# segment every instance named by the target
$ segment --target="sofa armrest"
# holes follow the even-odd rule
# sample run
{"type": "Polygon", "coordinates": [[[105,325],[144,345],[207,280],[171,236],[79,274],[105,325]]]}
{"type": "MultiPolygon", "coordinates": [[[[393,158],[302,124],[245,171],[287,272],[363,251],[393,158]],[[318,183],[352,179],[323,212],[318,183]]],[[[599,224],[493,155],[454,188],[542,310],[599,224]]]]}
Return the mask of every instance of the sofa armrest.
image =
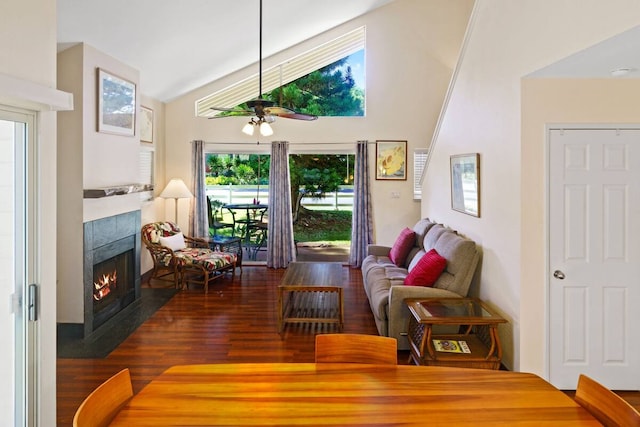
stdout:
{"type": "Polygon", "coordinates": [[[448,290],[430,287],[398,285],[400,286],[391,286],[389,290],[388,315],[388,336],[398,339],[398,349],[404,350],[409,349],[409,346],[406,334],[408,325],[408,320],[410,314],[408,308],[404,302],[405,299],[412,298],[462,298],[459,294],[448,290]]]}
{"type": "Polygon", "coordinates": [[[367,255],[384,256],[388,256],[391,249],[391,247],[372,244],[369,244],[367,248],[367,255]]]}

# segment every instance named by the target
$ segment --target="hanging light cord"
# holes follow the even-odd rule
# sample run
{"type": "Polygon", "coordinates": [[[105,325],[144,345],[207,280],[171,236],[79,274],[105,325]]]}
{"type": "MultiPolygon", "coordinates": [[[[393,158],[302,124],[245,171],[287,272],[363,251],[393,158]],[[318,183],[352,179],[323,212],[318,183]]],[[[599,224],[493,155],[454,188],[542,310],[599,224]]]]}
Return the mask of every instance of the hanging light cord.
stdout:
{"type": "Polygon", "coordinates": [[[259,11],[260,18],[259,21],[259,91],[258,98],[262,98],[262,12],[262,8],[263,4],[262,0],[260,0],[259,11]]]}

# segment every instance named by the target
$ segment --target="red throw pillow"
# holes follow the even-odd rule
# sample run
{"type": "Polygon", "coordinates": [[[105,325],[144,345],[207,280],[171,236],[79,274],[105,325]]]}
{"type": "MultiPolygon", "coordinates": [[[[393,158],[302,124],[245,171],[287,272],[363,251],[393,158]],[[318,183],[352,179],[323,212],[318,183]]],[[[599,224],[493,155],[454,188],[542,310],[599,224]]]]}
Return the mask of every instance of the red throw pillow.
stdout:
{"type": "Polygon", "coordinates": [[[404,281],[404,285],[417,286],[421,286],[432,287],[446,267],[447,260],[439,255],[435,249],[432,249],[425,254],[408,274],[404,281]]]}
{"type": "Polygon", "coordinates": [[[401,232],[394,244],[389,253],[389,258],[395,265],[399,266],[403,266],[409,253],[415,244],[415,237],[416,233],[412,230],[408,228],[404,228],[401,232]]]}

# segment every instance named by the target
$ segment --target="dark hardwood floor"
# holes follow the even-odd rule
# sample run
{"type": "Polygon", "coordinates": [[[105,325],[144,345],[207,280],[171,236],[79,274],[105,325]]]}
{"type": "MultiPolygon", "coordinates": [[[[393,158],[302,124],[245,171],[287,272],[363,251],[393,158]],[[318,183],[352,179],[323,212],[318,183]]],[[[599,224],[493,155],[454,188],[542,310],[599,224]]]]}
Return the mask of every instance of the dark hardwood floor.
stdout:
{"type": "MultiPolygon", "coordinates": [[[[234,281],[224,278],[210,285],[208,295],[204,295],[202,288],[194,287],[177,294],[104,359],[57,359],[57,426],[72,426],[73,414],[86,395],[106,379],[125,367],[130,368],[135,393],[171,365],[184,364],[230,362],[313,362],[315,333],[333,332],[333,326],[289,325],[281,336],[277,332],[277,286],[285,270],[269,269],[263,266],[243,267],[242,277],[237,274],[234,281]]],[[[344,267],[344,276],[345,322],[344,332],[353,333],[378,334],[362,285],[361,270],[344,267]]],[[[640,410],[640,392],[624,392],[623,397],[640,410]]],[[[399,351],[399,363],[406,363],[408,354],[399,351]]],[[[155,287],[163,284],[154,282],[155,287]]]]}

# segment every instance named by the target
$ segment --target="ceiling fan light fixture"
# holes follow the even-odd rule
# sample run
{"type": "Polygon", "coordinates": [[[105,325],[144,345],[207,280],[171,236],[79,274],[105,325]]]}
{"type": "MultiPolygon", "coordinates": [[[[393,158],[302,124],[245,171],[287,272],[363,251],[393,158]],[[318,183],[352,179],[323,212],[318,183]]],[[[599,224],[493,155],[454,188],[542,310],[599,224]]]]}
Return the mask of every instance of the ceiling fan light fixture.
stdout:
{"type": "MultiPolygon", "coordinates": [[[[269,136],[273,135],[273,130],[269,123],[275,122],[275,117],[283,117],[298,120],[317,120],[317,115],[303,113],[279,106],[273,101],[261,98],[263,93],[262,84],[262,0],[259,1],[259,58],[258,62],[259,66],[258,79],[258,97],[252,100],[246,101],[246,107],[242,108],[238,107],[234,108],[224,107],[210,107],[210,109],[220,111],[234,113],[229,115],[238,116],[253,116],[249,122],[242,127],[242,132],[250,136],[254,134],[254,127],[258,127],[262,136],[269,136]]],[[[208,118],[227,117],[226,115],[218,116],[213,116],[208,118]]]]}
{"type": "Polygon", "coordinates": [[[266,136],[270,136],[274,133],[272,128],[267,122],[263,121],[264,122],[261,122],[259,126],[261,135],[266,136]]]}
{"type": "Polygon", "coordinates": [[[250,136],[252,136],[254,132],[254,125],[253,121],[251,121],[244,125],[243,129],[242,127],[242,132],[250,136]]]}

